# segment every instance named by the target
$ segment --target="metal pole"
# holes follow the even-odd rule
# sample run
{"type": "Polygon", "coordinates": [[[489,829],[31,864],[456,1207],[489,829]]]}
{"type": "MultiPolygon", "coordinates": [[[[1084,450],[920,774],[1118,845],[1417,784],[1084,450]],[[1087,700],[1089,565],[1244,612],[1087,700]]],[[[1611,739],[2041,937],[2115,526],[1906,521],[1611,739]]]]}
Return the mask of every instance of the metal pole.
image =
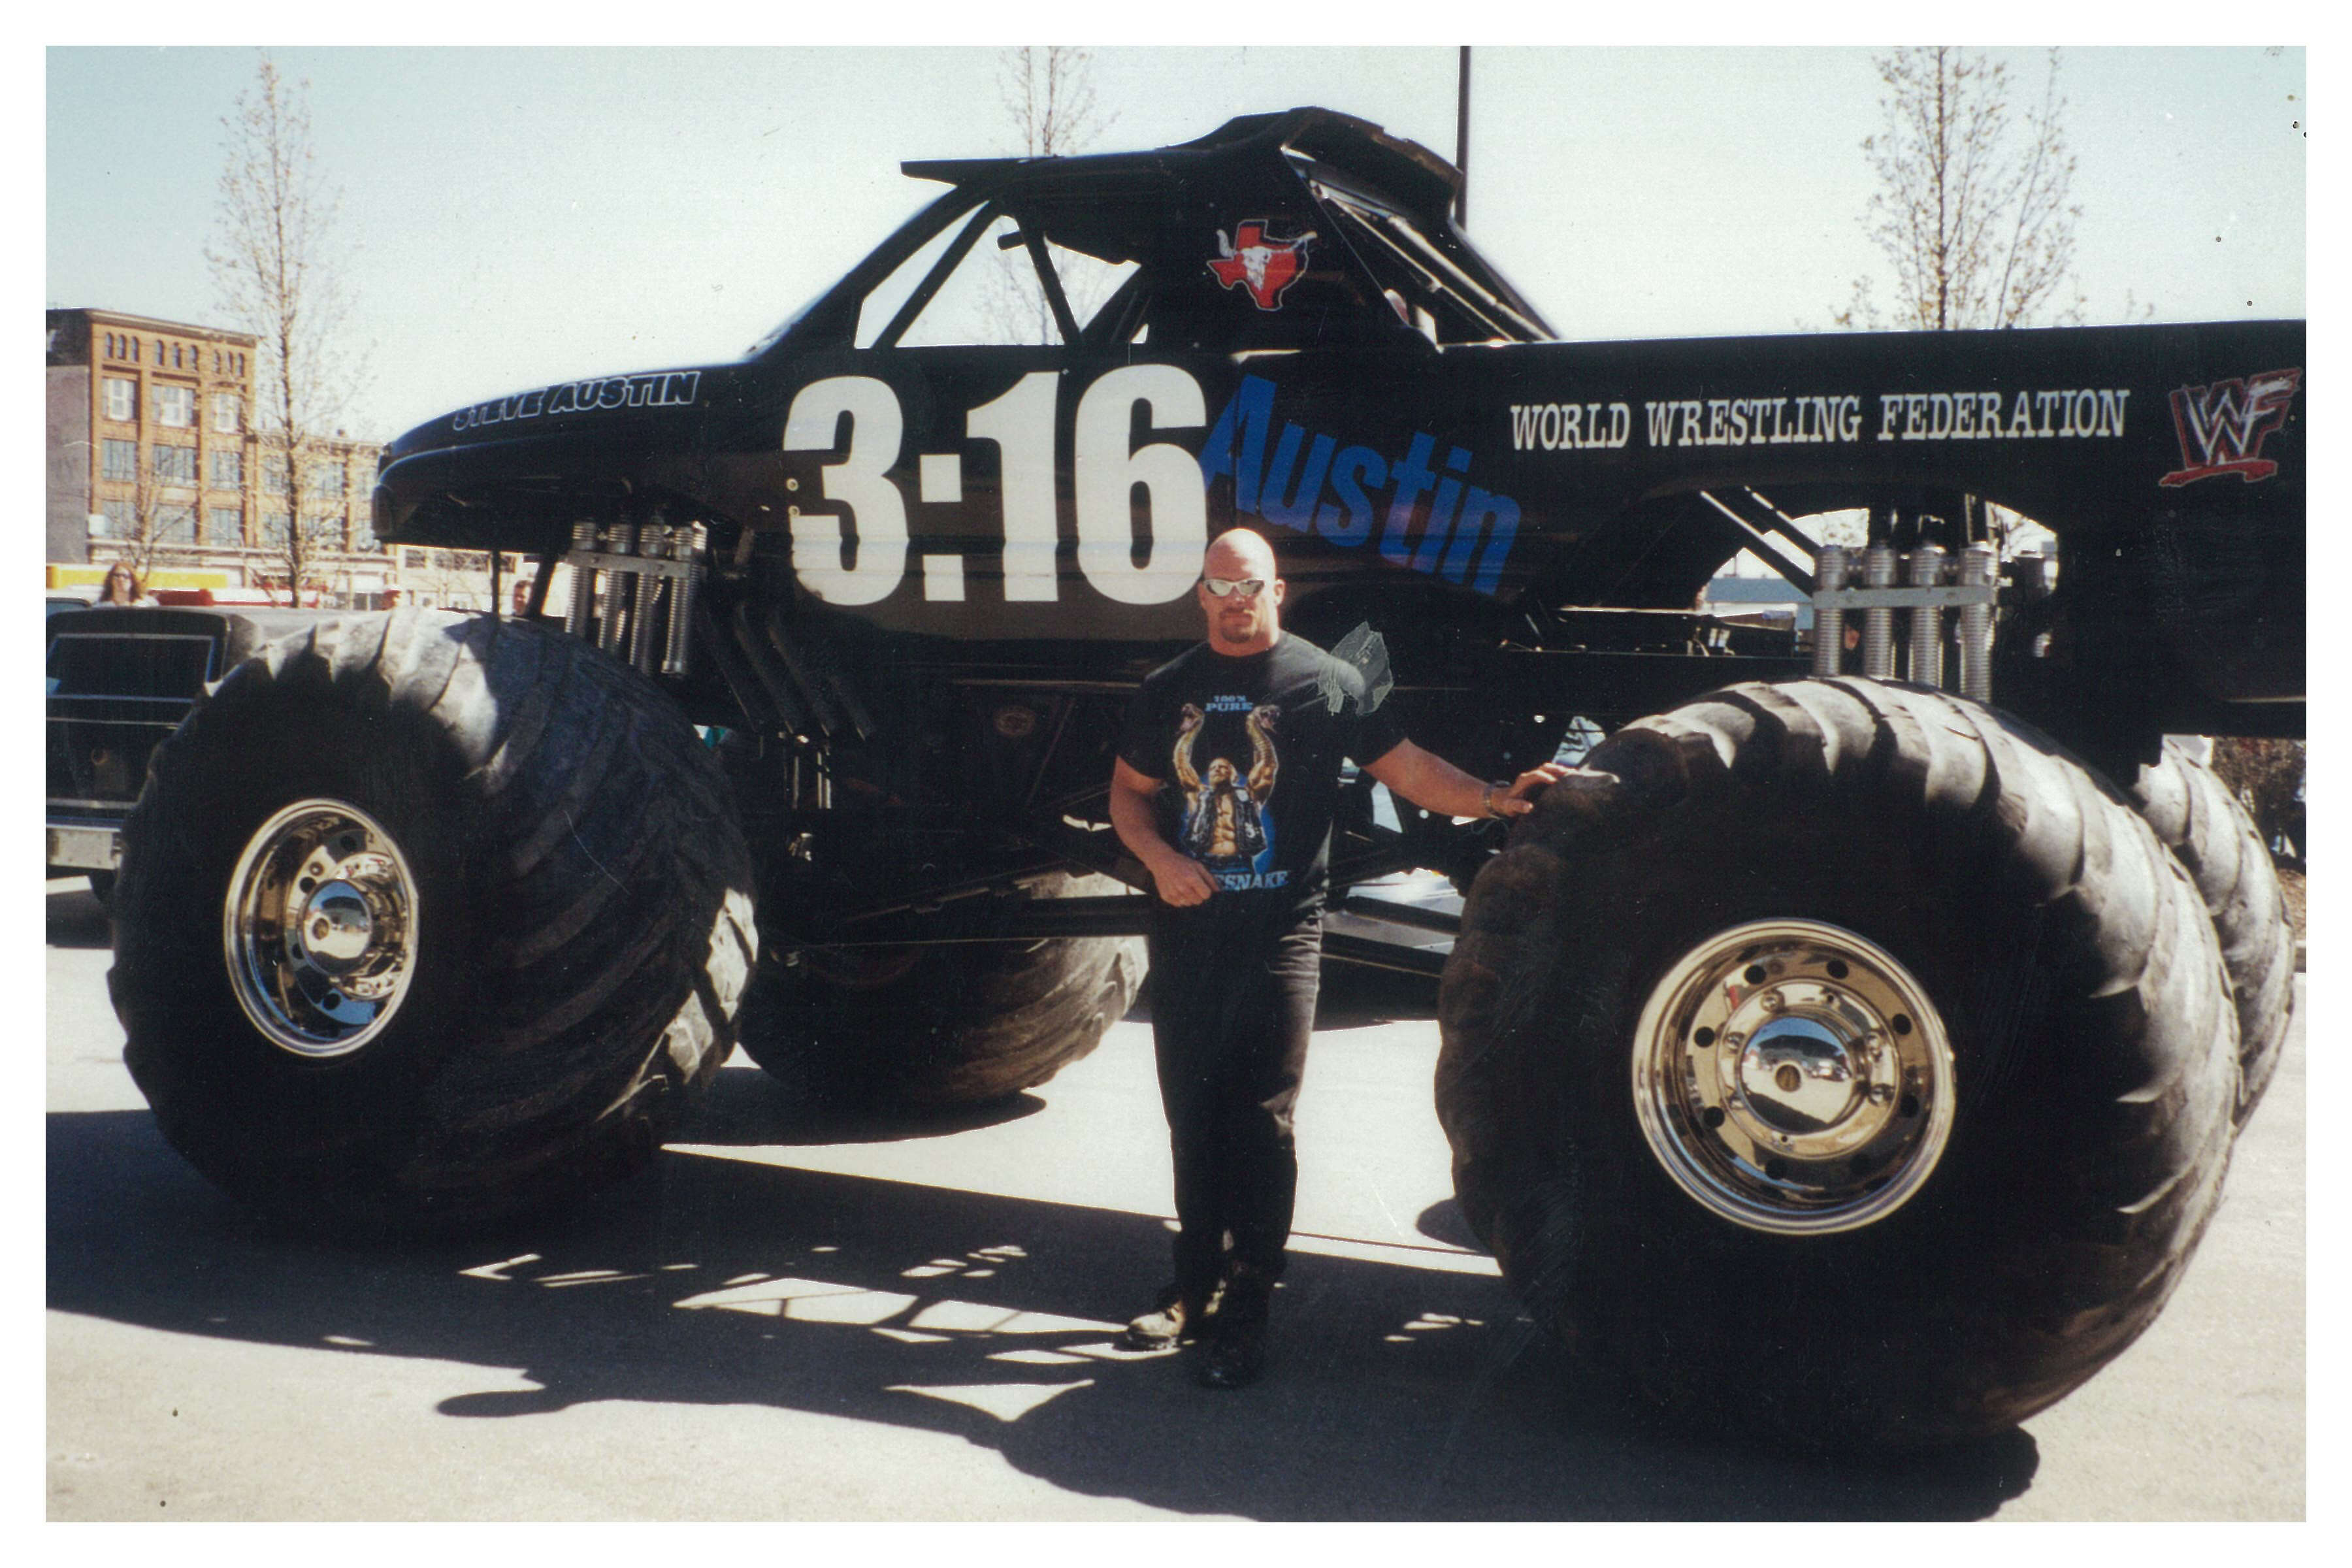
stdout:
{"type": "Polygon", "coordinates": [[[1471,76],[1471,47],[1464,44],[1459,51],[1457,102],[1457,140],[1455,166],[1462,178],[1455,201],[1454,220],[1457,226],[1467,227],[1467,159],[1469,127],[1471,76]]]}

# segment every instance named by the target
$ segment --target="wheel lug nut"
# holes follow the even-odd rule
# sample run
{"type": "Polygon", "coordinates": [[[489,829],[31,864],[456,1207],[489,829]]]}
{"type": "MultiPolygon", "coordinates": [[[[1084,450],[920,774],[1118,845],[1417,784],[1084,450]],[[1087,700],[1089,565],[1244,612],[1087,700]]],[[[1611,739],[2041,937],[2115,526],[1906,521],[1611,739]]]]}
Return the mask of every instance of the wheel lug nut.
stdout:
{"type": "Polygon", "coordinates": [[[1776,1014],[1784,1008],[1785,1001],[1780,992],[1778,989],[1763,992],[1759,998],[1759,1005],[1767,1014],[1776,1014]]]}

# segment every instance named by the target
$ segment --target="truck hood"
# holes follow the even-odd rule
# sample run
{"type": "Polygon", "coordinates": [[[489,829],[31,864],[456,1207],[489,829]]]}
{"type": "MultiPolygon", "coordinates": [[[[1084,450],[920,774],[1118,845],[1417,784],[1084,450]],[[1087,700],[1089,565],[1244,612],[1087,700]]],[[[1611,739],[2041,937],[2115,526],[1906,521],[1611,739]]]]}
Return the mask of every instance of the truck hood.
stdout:
{"type": "Polygon", "coordinates": [[[740,366],[722,364],[619,374],[556,383],[466,405],[423,423],[396,437],[385,449],[383,466],[428,451],[532,436],[541,432],[680,414],[709,403],[719,384],[729,381],[740,366]]]}

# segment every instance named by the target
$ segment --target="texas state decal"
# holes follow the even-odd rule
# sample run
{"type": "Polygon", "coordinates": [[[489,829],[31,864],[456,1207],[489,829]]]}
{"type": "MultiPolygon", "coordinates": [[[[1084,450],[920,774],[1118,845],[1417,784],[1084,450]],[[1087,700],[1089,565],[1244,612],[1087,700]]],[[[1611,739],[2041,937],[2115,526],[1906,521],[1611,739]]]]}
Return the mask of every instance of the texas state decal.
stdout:
{"type": "Polygon", "coordinates": [[[1287,240],[1273,239],[1265,234],[1265,220],[1247,220],[1238,224],[1234,238],[1229,241],[1223,228],[1217,231],[1220,258],[1206,264],[1224,288],[1245,288],[1259,310],[1271,311],[1278,309],[1282,295],[1305,270],[1307,245],[1318,237],[1312,230],[1287,240]]]}
{"type": "Polygon", "coordinates": [[[2160,486],[2176,488],[2215,476],[2233,473],[2248,484],[2272,477],[2279,464],[2260,456],[2263,441],[2284,423],[2304,372],[2298,367],[2179,388],[2169,396],[2183,466],[2159,479],[2160,486]]]}

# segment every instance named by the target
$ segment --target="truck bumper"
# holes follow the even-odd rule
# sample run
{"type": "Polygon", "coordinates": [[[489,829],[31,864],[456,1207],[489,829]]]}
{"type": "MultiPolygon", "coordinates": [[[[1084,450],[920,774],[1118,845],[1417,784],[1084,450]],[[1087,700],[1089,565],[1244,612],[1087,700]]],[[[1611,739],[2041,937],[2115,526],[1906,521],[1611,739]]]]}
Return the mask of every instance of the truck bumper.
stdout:
{"type": "Polygon", "coordinates": [[[120,858],[120,826],[111,823],[51,822],[47,826],[47,864],[51,867],[82,870],[115,870],[120,858]]]}

